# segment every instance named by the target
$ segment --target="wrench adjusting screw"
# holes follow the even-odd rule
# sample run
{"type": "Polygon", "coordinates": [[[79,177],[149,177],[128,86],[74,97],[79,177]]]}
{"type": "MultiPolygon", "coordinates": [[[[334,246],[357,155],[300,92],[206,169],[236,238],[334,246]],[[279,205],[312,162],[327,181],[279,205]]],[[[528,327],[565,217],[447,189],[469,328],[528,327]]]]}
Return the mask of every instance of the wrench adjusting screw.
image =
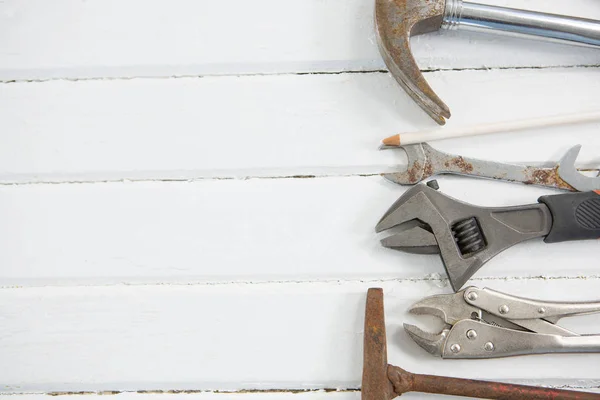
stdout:
{"type": "Polygon", "coordinates": [[[476,218],[472,217],[464,220],[459,221],[453,224],[451,228],[452,234],[460,251],[462,256],[473,254],[483,250],[486,246],[486,242],[476,218]]]}

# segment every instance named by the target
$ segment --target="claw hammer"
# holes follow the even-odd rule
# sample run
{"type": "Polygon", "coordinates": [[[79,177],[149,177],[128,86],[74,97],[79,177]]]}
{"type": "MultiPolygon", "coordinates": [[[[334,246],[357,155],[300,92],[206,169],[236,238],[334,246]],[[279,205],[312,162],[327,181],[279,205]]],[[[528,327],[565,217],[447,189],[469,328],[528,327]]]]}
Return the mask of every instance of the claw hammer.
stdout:
{"type": "Polygon", "coordinates": [[[464,28],[470,30],[487,32],[492,30],[511,35],[536,36],[548,40],[589,46],[600,47],[600,21],[580,18],[472,3],[459,0],[376,0],[375,18],[378,41],[381,53],[388,68],[396,80],[419,105],[440,125],[445,124],[445,119],[450,117],[450,111],[447,105],[435,94],[422,75],[411,52],[409,40],[411,36],[438,30],[442,28],[449,29],[464,28]]]}

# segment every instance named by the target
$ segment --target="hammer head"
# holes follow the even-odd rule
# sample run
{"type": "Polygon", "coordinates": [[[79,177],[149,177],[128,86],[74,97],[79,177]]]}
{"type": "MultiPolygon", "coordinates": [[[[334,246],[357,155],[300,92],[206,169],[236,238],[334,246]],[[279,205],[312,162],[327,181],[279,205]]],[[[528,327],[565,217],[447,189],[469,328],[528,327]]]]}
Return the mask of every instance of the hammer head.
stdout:
{"type": "Polygon", "coordinates": [[[376,0],[375,19],[376,29],[380,51],[389,70],[396,80],[415,101],[440,125],[445,125],[445,119],[451,116],[448,106],[435,94],[422,75],[411,52],[409,39],[411,36],[439,30],[442,25],[446,0],[376,0]]]}
{"type": "Polygon", "coordinates": [[[383,290],[380,288],[370,288],[367,294],[367,298],[365,315],[364,346],[363,373],[361,389],[361,400],[386,400],[398,397],[388,376],[387,349],[383,297],[383,290]]]}

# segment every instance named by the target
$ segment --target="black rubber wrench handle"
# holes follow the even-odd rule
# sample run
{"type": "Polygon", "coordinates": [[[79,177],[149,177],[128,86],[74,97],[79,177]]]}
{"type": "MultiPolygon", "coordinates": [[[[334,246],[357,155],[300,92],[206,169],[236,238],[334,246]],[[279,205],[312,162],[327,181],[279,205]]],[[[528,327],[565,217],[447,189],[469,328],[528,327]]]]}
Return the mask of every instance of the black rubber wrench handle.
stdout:
{"type": "Polygon", "coordinates": [[[600,239],[600,190],[596,191],[584,192],[555,195],[543,196],[538,199],[538,202],[545,204],[549,209],[552,215],[552,225],[549,233],[544,240],[547,243],[551,243],[574,240],[595,239],[600,239]]]}

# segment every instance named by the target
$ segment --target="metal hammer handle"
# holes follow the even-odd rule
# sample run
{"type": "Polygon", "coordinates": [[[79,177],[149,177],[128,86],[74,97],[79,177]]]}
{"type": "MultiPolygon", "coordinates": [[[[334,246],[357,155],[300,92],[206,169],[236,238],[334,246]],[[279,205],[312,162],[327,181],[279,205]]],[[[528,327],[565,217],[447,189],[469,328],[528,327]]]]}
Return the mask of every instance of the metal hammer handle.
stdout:
{"type": "Polygon", "coordinates": [[[520,36],[524,35],[531,36],[537,36],[552,41],[566,42],[570,44],[576,44],[592,46],[600,46],[600,21],[581,18],[536,12],[467,2],[460,0],[446,0],[446,4],[442,26],[447,29],[463,28],[473,31],[488,31],[493,30],[512,35],[520,36]]]}

